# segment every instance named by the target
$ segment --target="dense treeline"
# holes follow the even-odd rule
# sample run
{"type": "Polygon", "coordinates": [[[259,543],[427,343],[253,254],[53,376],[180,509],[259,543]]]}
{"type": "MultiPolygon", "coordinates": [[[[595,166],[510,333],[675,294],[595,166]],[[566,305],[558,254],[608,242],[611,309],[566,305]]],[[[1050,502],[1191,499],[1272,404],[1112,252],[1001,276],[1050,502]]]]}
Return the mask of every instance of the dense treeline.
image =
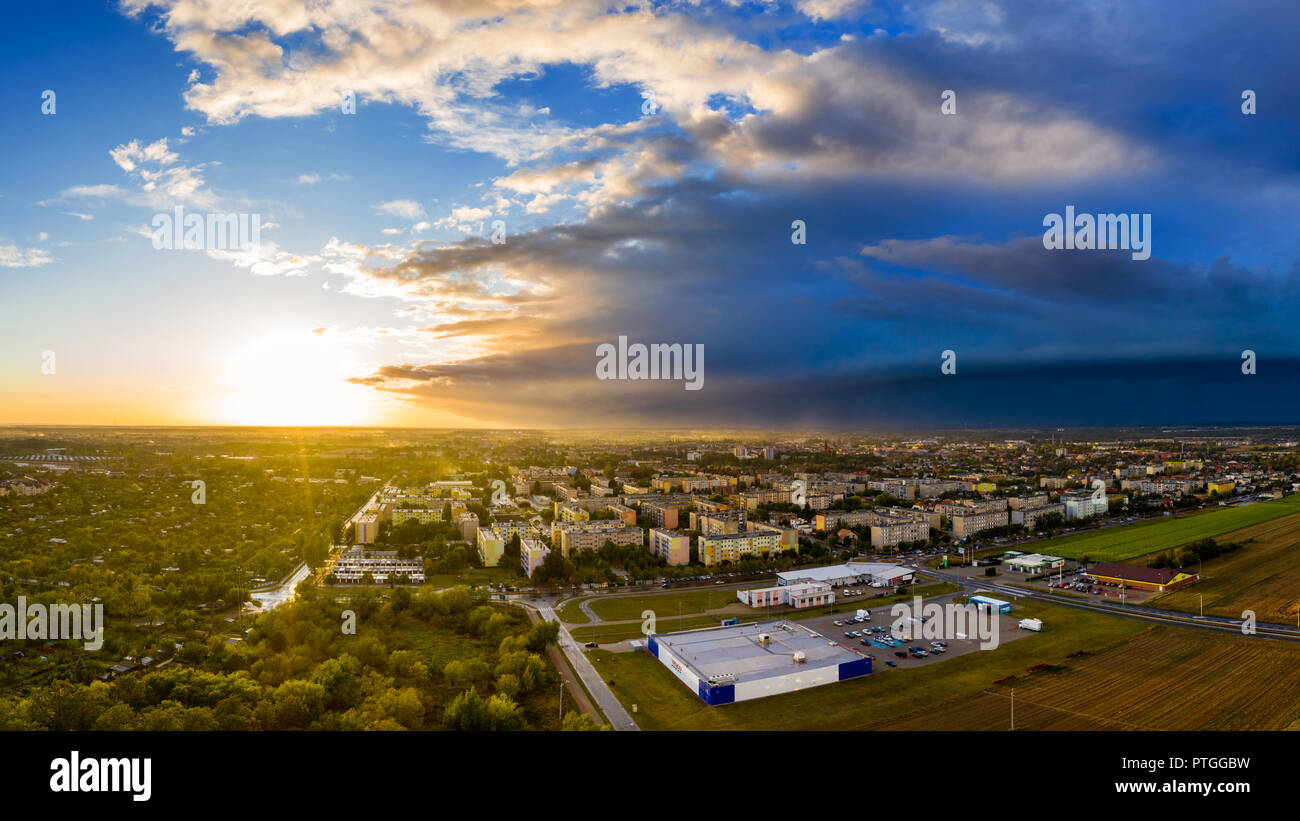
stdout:
{"type": "Polygon", "coordinates": [[[1151,560],[1149,566],[1156,568],[1187,568],[1194,564],[1201,562],[1235,551],[1242,546],[1240,542],[1229,542],[1222,544],[1217,543],[1213,538],[1206,538],[1181,547],[1175,550],[1164,551],[1151,560]]]}
{"type": "MultiPolygon", "coordinates": [[[[386,599],[364,589],[344,603],[310,596],[260,616],[242,643],[219,638],[186,644],[167,666],[100,681],[57,680],[0,701],[0,729],[99,730],[248,730],[333,729],[368,730],[558,728],[555,673],[542,656],[559,629],[553,622],[530,626],[521,610],[489,603],[466,587],[445,591],[396,589],[386,599]],[[355,634],[344,633],[345,609],[355,614],[355,634]]],[[[592,722],[571,717],[568,729],[593,729],[592,722]]]]}

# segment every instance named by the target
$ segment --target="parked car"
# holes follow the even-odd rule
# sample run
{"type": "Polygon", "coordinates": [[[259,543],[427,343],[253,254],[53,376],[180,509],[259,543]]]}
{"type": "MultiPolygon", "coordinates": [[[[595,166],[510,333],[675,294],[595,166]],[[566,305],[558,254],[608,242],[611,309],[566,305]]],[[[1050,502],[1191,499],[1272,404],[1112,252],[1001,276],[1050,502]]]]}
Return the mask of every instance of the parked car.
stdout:
{"type": "Polygon", "coordinates": [[[885,663],[888,666],[892,668],[897,667],[897,665],[894,661],[890,660],[886,660],[885,663]]]}

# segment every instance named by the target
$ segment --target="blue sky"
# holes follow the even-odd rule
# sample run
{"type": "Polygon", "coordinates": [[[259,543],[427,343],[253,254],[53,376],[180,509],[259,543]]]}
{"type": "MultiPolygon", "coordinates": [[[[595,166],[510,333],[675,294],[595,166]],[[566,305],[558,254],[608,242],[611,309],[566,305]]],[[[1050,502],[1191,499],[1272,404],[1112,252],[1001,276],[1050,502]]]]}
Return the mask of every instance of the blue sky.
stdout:
{"type": "Polygon", "coordinates": [[[1293,421],[1300,357],[1294,326],[1300,116],[1292,5],[1254,1],[1203,10],[1172,2],[985,2],[609,3],[482,0],[420,5],[342,0],[307,5],[136,1],[16,9],[1,41],[4,172],[0,176],[0,292],[9,322],[0,367],[7,396],[0,423],[219,423],[564,426],[675,424],[839,426],[1056,425],[1293,421]],[[705,387],[595,379],[595,346],[623,335],[634,341],[704,344],[705,387]],[[1042,218],[1070,205],[1080,212],[1151,214],[1152,257],[1138,262],[1121,250],[1046,251],[1042,218]],[[199,213],[259,214],[263,242],[245,253],[154,249],[147,226],[177,205],[199,213]],[[1259,374],[1240,374],[1241,350],[1257,351],[1259,374]],[[941,351],[957,351],[957,374],[940,374],[941,351]],[[807,244],[790,243],[792,220],[806,222],[807,244]],[[1242,90],[1256,92],[1257,114],[1242,114],[1242,90]],[[940,112],[943,90],[956,91],[956,114],[940,112]],[[55,114],[41,113],[43,90],[56,92],[55,114]],[[344,91],[356,95],[355,114],[341,111],[344,91]],[[497,220],[506,241],[488,241],[497,220]]]}

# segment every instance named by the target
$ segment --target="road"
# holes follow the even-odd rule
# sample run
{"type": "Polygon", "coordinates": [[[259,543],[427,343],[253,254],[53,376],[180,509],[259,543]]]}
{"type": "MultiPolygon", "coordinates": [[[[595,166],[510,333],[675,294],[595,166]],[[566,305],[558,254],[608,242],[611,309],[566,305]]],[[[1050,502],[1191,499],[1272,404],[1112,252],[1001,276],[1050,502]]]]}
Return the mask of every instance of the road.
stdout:
{"type": "MultiPolygon", "coordinates": [[[[917,567],[917,574],[938,580],[961,584],[968,592],[985,592],[1016,598],[1029,598],[1047,603],[1148,622],[1241,635],[1242,620],[1211,616],[1196,616],[1177,611],[1162,610],[1135,605],[1124,606],[1111,604],[1043,591],[1024,588],[974,577],[969,577],[945,573],[925,567],[917,567]]],[[[1279,640],[1300,641],[1300,629],[1291,626],[1256,622],[1255,635],[1279,640]]]]}
{"type": "Polygon", "coordinates": [[[543,619],[556,622],[560,627],[557,642],[567,658],[570,665],[582,681],[614,730],[636,731],[640,729],[630,715],[600,676],[587,658],[583,650],[574,640],[556,614],[550,605],[533,605],[543,619]]]}
{"type": "Polygon", "coordinates": [[[259,601],[263,612],[268,611],[294,598],[296,586],[311,573],[310,568],[304,563],[299,568],[284,584],[266,591],[250,593],[250,598],[259,601]]]}

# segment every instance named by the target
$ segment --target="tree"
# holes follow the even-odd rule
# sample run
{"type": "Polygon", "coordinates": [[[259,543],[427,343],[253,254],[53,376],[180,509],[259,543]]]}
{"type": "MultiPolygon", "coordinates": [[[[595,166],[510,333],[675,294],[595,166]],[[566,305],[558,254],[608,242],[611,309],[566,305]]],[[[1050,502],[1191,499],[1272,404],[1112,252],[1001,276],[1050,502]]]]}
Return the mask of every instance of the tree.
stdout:
{"type": "Polygon", "coordinates": [[[597,724],[587,713],[570,712],[564,716],[562,723],[562,731],[608,731],[612,729],[609,724],[597,724]]]}
{"type": "Polygon", "coordinates": [[[469,689],[460,694],[449,704],[444,713],[444,723],[449,729],[465,731],[483,731],[492,729],[492,718],[485,703],[475,690],[469,689]]]}

